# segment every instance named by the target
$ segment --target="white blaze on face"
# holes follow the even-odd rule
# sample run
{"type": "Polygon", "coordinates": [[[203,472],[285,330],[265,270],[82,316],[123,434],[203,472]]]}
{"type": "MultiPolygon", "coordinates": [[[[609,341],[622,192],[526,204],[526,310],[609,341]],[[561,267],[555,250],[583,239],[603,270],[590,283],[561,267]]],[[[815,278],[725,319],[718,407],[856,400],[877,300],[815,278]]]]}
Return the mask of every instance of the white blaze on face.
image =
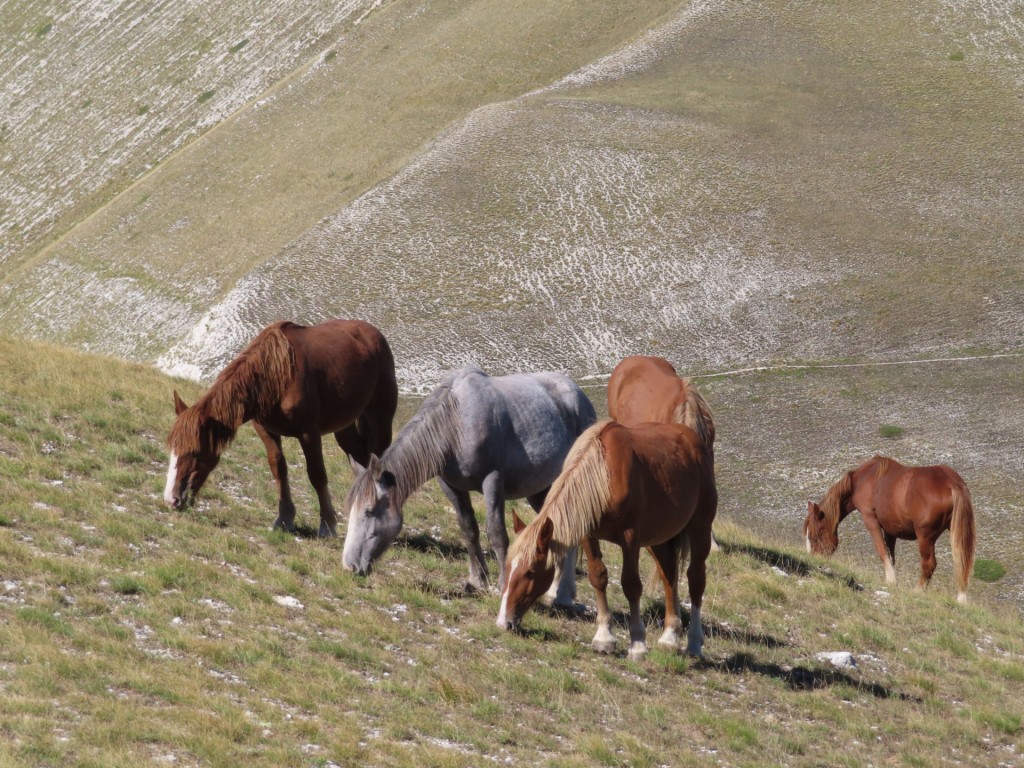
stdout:
{"type": "Polygon", "coordinates": [[[168,473],[164,493],[164,500],[169,505],[173,505],[174,501],[174,492],[177,473],[177,467],[178,459],[173,450],[170,454],[168,473]]]}
{"type": "Polygon", "coordinates": [[[805,537],[806,549],[808,553],[812,553],[812,548],[809,533],[804,535],[806,536],[805,537]]]}
{"type": "Polygon", "coordinates": [[[514,575],[521,559],[517,557],[512,562],[509,572],[508,578],[506,581],[504,594],[502,594],[499,612],[496,622],[497,626],[502,629],[506,628],[506,619],[509,589],[514,575]]]}

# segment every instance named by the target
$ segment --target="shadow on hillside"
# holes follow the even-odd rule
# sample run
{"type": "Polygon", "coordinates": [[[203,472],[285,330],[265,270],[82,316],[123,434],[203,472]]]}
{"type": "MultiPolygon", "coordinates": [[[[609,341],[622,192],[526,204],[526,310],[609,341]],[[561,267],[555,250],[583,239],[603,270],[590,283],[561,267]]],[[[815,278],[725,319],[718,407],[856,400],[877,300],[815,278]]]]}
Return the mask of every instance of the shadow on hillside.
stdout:
{"type": "MultiPolygon", "coordinates": [[[[732,641],[772,649],[786,647],[788,643],[773,636],[749,631],[711,621],[701,621],[706,638],[725,638],[732,641]]],[[[649,600],[642,603],[641,617],[646,627],[662,627],[664,619],[664,601],[649,600]]],[[[621,610],[612,610],[613,621],[621,628],[628,631],[629,621],[628,612],[621,610]]],[[[691,616],[689,610],[684,606],[680,615],[682,623],[681,634],[685,634],[690,624],[691,616]]],[[[593,621],[593,612],[584,610],[576,615],[593,621]]]]}
{"type": "Polygon", "coordinates": [[[894,698],[900,700],[920,703],[921,699],[895,690],[881,684],[864,681],[839,670],[820,668],[816,669],[800,666],[789,668],[772,663],[761,662],[749,654],[739,653],[721,661],[704,660],[699,663],[708,668],[732,674],[743,674],[752,673],[782,681],[793,691],[814,691],[838,685],[844,685],[869,694],[880,699],[894,698]]]}
{"type": "Polygon", "coordinates": [[[435,555],[448,559],[467,557],[467,551],[464,545],[438,539],[428,534],[417,533],[400,537],[395,543],[395,547],[403,547],[423,553],[435,555]]]}
{"type": "Polygon", "coordinates": [[[838,581],[853,591],[863,591],[864,587],[851,576],[837,573],[829,568],[816,566],[797,557],[769,548],[743,544],[734,544],[720,541],[719,545],[725,554],[745,554],[770,566],[776,567],[791,575],[803,576],[820,575],[838,581]]]}

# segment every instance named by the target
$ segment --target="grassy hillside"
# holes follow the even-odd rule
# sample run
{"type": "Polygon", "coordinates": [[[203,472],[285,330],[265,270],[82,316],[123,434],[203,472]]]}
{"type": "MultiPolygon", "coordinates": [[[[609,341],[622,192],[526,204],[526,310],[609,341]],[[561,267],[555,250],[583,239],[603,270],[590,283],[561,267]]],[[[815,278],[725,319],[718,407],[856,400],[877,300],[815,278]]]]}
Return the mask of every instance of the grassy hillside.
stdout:
{"type": "MultiPolygon", "coordinates": [[[[193,511],[172,514],[160,503],[172,385],[196,391],[146,368],[0,338],[0,705],[0,766],[245,765],[263,766],[577,765],[686,766],[1018,765],[1024,748],[1024,643],[1019,614],[979,583],[965,609],[952,600],[947,559],[929,592],[882,588],[880,567],[852,553],[832,564],[803,555],[789,523],[761,536],[735,517],[762,489],[749,481],[753,434],[741,426],[755,416],[769,423],[791,409],[784,395],[833,389],[836,372],[802,371],[703,381],[719,412],[722,552],[711,560],[705,620],[709,637],[703,662],[654,651],[643,664],[591,653],[592,615],[567,616],[540,610],[527,617],[524,637],[495,628],[496,595],[467,597],[461,590],[466,568],[454,520],[434,486],[413,498],[402,540],[368,580],[341,571],[340,544],[310,538],[316,518],[306,484],[295,482],[303,535],[270,533],[274,489],[252,430],[243,430],[193,511]],[[857,669],[839,671],[816,657],[820,652],[852,651],[857,669]]],[[[905,427],[904,437],[877,437],[926,444],[947,430],[940,418],[916,419],[909,395],[878,417],[905,427]]],[[[781,466],[789,465],[795,485],[820,485],[834,466],[809,479],[797,463],[822,448],[794,438],[765,468],[782,485],[781,466]]],[[[762,451],[793,433],[811,433],[822,414],[811,406],[806,417],[775,423],[762,451]]],[[[901,378],[849,370],[849,402],[901,378]]],[[[1020,364],[1003,361],[990,375],[972,373],[979,391],[992,393],[1020,364]]],[[[337,450],[328,450],[334,493],[342,496],[349,480],[337,450]]],[[[981,482],[990,507],[1018,483],[1009,477],[981,482]]],[[[856,447],[875,439],[873,426],[835,432],[856,447]]],[[[654,594],[647,601],[648,622],[655,624],[660,607],[654,594]]],[[[963,378],[963,371],[932,369],[932,378],[963,378]]],[[[626,601],[612,589],[613,608],[622,614],[626,601]]],[[[909,375],[908,393],[921,384],[909,375]]],[[[403,402],[403,419],[416,405],[403,402]]]]}
{"type": "Polygon", "coordinates": [[[651,350],[707,368],[774,359],[874,359],[1022,348],[1024,161],[1017,138],[1024,111],[1018,62],[1024,50],[1019,14],[1001,3],[952,4],[935,0],[900,3],[685,2],[603,3],[525,2],[422,3],[391,2],[316,39],[318,56],[181,150],[43,252],[32,251],[0,283],[0,325],[15,333],[70,343],[196,376],[209,376],[264,323],[282,316],[310,322],[333,314],[369,318],[393,337],[405,390],[428,388],[445,369],[470,360],[496,370],[554,367],[582,374],[605,373],[622,354],[651,350]]]}

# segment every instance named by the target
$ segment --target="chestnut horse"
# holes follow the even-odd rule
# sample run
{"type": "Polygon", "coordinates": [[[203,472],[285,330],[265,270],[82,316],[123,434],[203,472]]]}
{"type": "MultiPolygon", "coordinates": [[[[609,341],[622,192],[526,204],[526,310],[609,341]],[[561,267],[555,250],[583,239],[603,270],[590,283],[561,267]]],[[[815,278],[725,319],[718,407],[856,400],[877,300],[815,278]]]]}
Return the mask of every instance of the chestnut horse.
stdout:
{"type": "Polygon", "coordinates": [[[627,427],[647,422],[686,424],[695,431],[713,452],[715,431],[711,409],[703,397],[688,379],[679,376],[673,366],[663,358],[651,356],[631,356],[622,360],[611,373],[607,389],[609,417],[627,427]]]}
{"type": "MultiPolygon", "coordinates": [[[[646,422],[675,423],[688,425],[698,434],[713,454],[715,433],[712,411],[705,399],[688,378],[679,376],[671,363],[660,357],[639,355],[624,358],[614,369],[609,379],[607,388],[608,410],[610,418],[627,426],[634,426],[646,422]]],[[[720,548],[712,535],[712,552],[720,548]]]]}
{"type": "Polygon", "coordinates": [[[526,612],[550,584],[557,564],[562,563],[569,548],[580,541],[587,555],[589,579],[597,594],[597,630],[591,646],[599,652],[613,652],[615,647],[607,598],[608,571],[602,560],[599,540],[610,541],[623,549],[622,586],[630,607],[630,658],[640,659],[647,653],[646,632],[640,613],[642,586],[639,570],[639,550],[646,547],[654,558],[665,590],[665,624],[659,645],[676,648],[681,624],[678,579],[681,564],[689,553],[687,576],[691,601],[687,653],[700,656],[703,642],[700,612],[706,581],[706,560],[711,548],[711,526],[718,506],[712,452],[698,434],[686,425],[649,423],[630,428],[607,419],[594,425],[579,437],[565,461],[563,471],[550,490],[539,514],[514,541],[506,559],[507,574],[497,621],[498,627],[517,629],[526,612]]]}
{"type": "Polygon", "coordinates": [[[838,524],[855,509],[859,511],[884,566],[886,583],[895,583],[895,547],[897,539],[917,540],[921,561],[920,589],[928,585],[936,567],[935,542],[944,531],[949,530],[959,602],[965,603],[968,584],[973,567],[975,544],[975,522],[970,493],[962,478],[948,466],[905,466],[892,459],[877,455],[846,474],[830,488],[819,505],[809,501],[804,530],[808,552],[819,554],[832,554],[838,547],[838,524]]]}
{"type": "Polygon", "coordinates": [[[267,327],[221,372],[207,393],[190,408],[174,393],[177,417],[168,440],[171,452],[164,500],[177,510],[195,496],[242,424],[250,420],[266,448],[268,462],[279,490],[278,515],[273,527],[294,530],[295,507],[291,497],[281,439],[285,436],[297,438],[305,455],[308,477],[317,494],[320,507],[320,536],[336,536],[337,517],[331,501],[322,451],[321,435],[331,433],[353,463],[366,466],[371,455],[381,453],[391,442],[393,417],[397,406],[397,389],[392,352],[382,333],[372,325],[356,320],[333,320],[310,328],[283,320],[267,327]]]}

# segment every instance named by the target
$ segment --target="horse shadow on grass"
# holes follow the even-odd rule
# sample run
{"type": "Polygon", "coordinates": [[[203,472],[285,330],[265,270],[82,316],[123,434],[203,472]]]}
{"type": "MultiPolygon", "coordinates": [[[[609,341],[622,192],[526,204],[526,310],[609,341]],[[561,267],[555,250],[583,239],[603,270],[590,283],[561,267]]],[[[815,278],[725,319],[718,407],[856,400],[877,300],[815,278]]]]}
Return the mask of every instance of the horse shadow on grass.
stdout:
{"type": "Polygon", "coordinates": [[[707,669],[733,674],[756,674],[782,681],[793,691],[813,691],[841,685],[869,694],[879,699],[896,699],[902,701],[921,703],[921,699],[881,684],[858,679],[838,669],[812,668],[801,666],[788,667],[773,663],[758,661],[753,655],[740,652],[722,660],[701,659],[697,664],[707,669]]]}
{"type": "Polygon", "coordinates": [[[395,543],[395,547],[404,548],[447,559],[466,558],[468,554],[464,545],[442,540],[425,533],[417,533],[401,536],[395,543]]]}
{"type": "Polygon", "coordinates": [[[719,541],[719,545],[725,554],[745,554],[770,566],[778,568],[790,575],[802,576],[821,575],[839,582],[853,591],[858,592],[864,591],[864,586],[858,583],[852,576],[838,573],[827,567],[817,566],[802,559],[774,549],[745,544],[736,544],[719,541]]]}

